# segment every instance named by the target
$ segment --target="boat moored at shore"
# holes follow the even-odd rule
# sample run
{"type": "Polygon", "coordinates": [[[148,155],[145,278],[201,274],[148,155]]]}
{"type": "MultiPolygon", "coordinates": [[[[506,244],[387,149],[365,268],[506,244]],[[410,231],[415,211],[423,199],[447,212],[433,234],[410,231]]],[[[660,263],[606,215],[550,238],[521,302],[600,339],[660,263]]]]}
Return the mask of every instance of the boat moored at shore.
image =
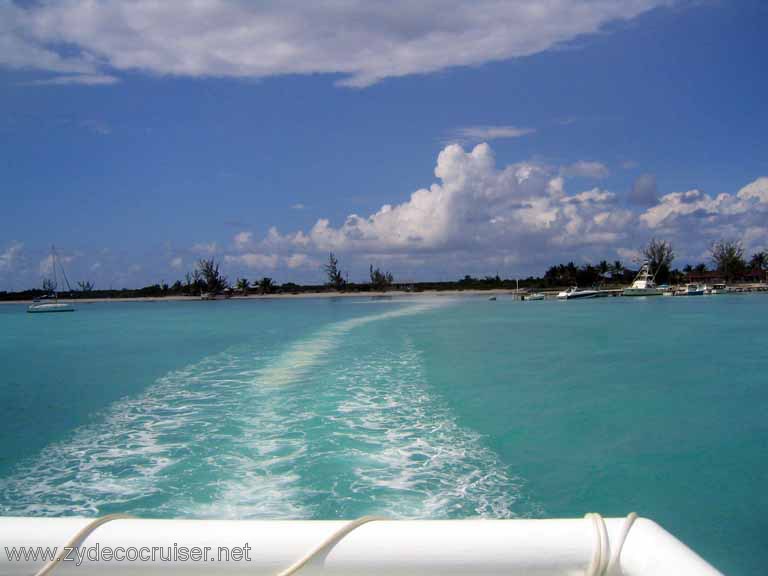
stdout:
{"type": "MultiPolygon", "coordinates": [[[[57,260],[57,255],[54,245],[51,248],[51,270],[53,274],[53,280],[50,294],[33,300],[32,304],[27,307],[27,313],[75,312],[74,306],[70,303],[59,302],[56,287],[58,282],[57,277],[57,265],[61,268],[61,264],[57,260]]],[[[63,268],[60,269],[62,274],[71,292],[71,288],[63,268]]]]}
{"type": "Polygon", "coordinates": [[[623,296],[657,296],[663,294],[663,290],[654,283],[655,275],[651,275],[650,264],[645,262],[636,276],[631,286],[623,290],[623,296]]]}
{"type": "Polygon", "coordinates": [[[557,294],[557,298],[562,300],[581,299],[594,298],[599,295],[599,291],[590,289],[580,289],[576,286],[573,286],[557,294]]]}
{"type": "Polygon", "coordinates": [[[681,295],[687,296],[691,296],[704,295],[705,291],[704,287],[698,284],[694,283],[686,284],[685,290],[679,293],[681,295]]]}
{"type": "Polygon", "coordinates": [[[31,305],[27,309],[27,313],[41,313],[64,312],[72,312],[76,310],[71,303],[60,302],[56,299],[52,298],[51,299],[43,298],[41,299],[35,299],[31,305]]]}

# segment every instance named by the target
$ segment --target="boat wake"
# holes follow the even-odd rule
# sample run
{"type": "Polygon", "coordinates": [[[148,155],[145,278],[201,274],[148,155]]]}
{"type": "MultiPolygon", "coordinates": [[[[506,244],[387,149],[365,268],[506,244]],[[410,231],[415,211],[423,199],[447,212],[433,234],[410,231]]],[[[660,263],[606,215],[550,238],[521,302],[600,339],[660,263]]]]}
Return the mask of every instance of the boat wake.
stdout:
{"type": "Polygon", "coordinates": [[[0,513],[4,515],[90,515],[124,512],[146,517],[294,518],[347,518],[371,513],[410,518],[510,517],[535,513],[521,495],[521,482],[476,433],[462,426],[429,384],[422,355],[401,323],[387,324],[388,338],[377,337],[373,323],[432,310],[435,304],[417,304],[335,323],[273,355],[243,345],[162,377],[141,396],[114,403],[98,422],[77,429],[67,441],[52,444],[0,480],[0,513]]]}

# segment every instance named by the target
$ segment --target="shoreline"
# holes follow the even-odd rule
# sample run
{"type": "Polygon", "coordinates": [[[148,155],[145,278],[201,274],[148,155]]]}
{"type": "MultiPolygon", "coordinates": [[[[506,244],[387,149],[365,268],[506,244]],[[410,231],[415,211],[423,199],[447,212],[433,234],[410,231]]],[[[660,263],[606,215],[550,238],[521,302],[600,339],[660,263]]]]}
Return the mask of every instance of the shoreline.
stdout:
{"type": "MultiPolygon", "coordinates": [[[[446,296],[515,295],[519,294],[513,289],[491,289],[485,290],[470,289],[466,290],[427,290],[418,292],[400,291],[343,292],[305,292],[293,294],[260,294],[236,295],[229,298],[213,301],[239,301],[277,299],[342,298],[364,298],[438,296],[446,296]]],[[[149,297],[101,298],[80,298],[76,299],[60,298],[60,302],[75,304],[79,303],[90,304],[94,303],[147,302],[207,302],[198,296],[191,296],[171,295],[173,296],[149,297]]],[[[9,300],[0,302],[0,304],[30,304],[33,300],[9,300]]]]}
{"type": "MultiPolygon", "coordinates": [[[[268,300],[272,299],[281,300],[303,299],[354,298],[411,298],[420,297],[501,296],[518,296],[531,291],[500,288],[489,289],[444,290],[402,291],[339,292],[308,292],[294,293],[237,295],[215,301],[227,301],[268,300]]],[[[171,296],[160,296],[113,298],[60,298],[59,302],[74,304],[115,303],[138,302],[207,302],[198,296],[169,295],[171,296]]],[[[759,293],[768,291],[768,284],[743,284],[734,288],[729,294],[759,293]]],[[[0,305],[15,305],[30,304],[33,300],[8,300],[0,301],[0,305]]],[[[553,295],[563,289],[561,288],[546,290],[539,290],[542,294],[553,295]]],[[[607,292],[621,289],[612,289],[607,292]]]]}

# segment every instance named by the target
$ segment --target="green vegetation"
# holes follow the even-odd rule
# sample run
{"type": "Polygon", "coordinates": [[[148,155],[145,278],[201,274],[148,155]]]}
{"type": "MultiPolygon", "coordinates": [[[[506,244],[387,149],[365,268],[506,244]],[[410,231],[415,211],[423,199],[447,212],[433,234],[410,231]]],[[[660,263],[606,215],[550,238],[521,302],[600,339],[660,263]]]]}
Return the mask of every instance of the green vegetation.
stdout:
{"type": "Polygon", "coordinates": [[[670,282],[671,276],[671,265],[675,257],[671,243],[653,238],[643,250],[643,254],[648,262],[652,271],[655,275],[655,281],[659,284],[664,284],[670,282]]]}
{"type": "Polygon", "coordinates": [[[43,292],[47,294],[56,292],[57,284],[53,279],[46,278],[42,280],[42,288],[43,292]]]}
{"type": "Polygon", "coordinates": [[[768,251],[762,251],[752,255],[748,265],[749,268],[753,270],[759,270],[764,271],[768,270],[768,251]]]}
{"type": "Polygon", "coordinates": [[[275,292],[275,286],[273,282],[272,278],[267,277],[263,277],[258,283],[258,289],[261,294],[271,294],[275,292]]]}
{"type": "Polygon", "coordinates": [[[737,241],[720,240],[712,244],[711,252],[716,271],[721,274],[724,280],[731,281],[737,276],[742,274],[746,268],[746,263],[744,259],[744,252],[741,243],[737,241]]]}
{"type": "Polygon", "coordinates": [[[249,284],[248,280],[245,278],[238,278],[236,281],[236,289],[243,295],[248,295],[249,284]]]}
{"type": "Polygon", "coordinates": [[[374,269],[372,264],[369,269],[371,287],[375,290],[384,291],[391,287],[394,281],[393,276],[391,272],[382,272],[378,267],[374,269]]]}
{"type": "Polygon", "coordinates": [[[212,259],[202,259],[198,261],[197,270],[202,281],[203,285],[205,291],[212,294],[218,294],[228,288],[227,278],[220,273],[219,263],[212,259]]]}
{"type": "MultiPolygon", "coordinates": [[[[238,278],[235,283],[236,291],[244,296],[253,291],[263,295],[313,293],[334,290],[359,293],[393,290],[413,292],[449,290],[476,290],[507,289],[554,290],[573,285],[587,287],[620,288],[632,282],[640,263],[629,269],[619,261],[600,260],[595,264],[577,265],[573,262],[551,266],[542,277],[503,279],[498,275],[479,278],[468,275],[455,281],[423,282],[396,282],[391,272],[369,265],[369,281],[362,283],[347,282],[336,254],[330,253],[328,261],[323,268],[327,279],[327,284],[300,285],[291,282],[279,285],[272,278],[264,277],[251,283],[245,278],[238,278]]],[[[719,279],[729,282],[750,281],[768,281],[768,251],[755,252],[746,262],[742,245],[738,242],[723,240],[714,243],[711,250],[713,269],[709,269],[705,263],[689,264],[680,270],[671,268],[675,252],[670,242],[653,239],[640,251],[650,261],[652,272],[658,265],[657,283],[683,284],[689,282],[709,282],[719,279]]],[[[185,274],[184,280],[177,280],[170,286],[166,283],[153,284],[139,289],[99,290],[89,281],[78,282],[79,290],[59,294],[65,298],[128,298],[182,296],[198,297],[205,292],[216,294],[228,291],[229,287],[226,277],[221,273],[219,263],[213,259],[203,259],[198,262],[194,270],[185,274]]],[[[29,300],[55,291],[57,287],[54,280],[45,278],[41,288],[17,292],[0,292],[0,300],[29,300]]]]}
{"type": "Polygon", "coordinates": [[[338,260],[331,251],[328,262],[324,267],[325,272],[328,280],[328,285],[335,289],[340,291],[345,288],[346,283],[339,265],[338,260]]]}

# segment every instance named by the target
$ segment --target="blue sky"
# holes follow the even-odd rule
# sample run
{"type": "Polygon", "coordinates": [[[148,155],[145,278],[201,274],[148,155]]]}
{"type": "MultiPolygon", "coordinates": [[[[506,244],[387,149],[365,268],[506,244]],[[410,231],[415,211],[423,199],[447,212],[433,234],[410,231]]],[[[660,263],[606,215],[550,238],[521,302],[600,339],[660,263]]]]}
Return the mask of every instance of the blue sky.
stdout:
{"type": "Polygon", "coordinates": [[[170,4],[64,1],[19,4],[0,0],[0,133],[2,209],[0,213],[0,290],[39,286],[49,245],[55,242],[73,279],[91,279],[99,287],[129,287],[181,278],[201,256],[215,255],[231,278],[271,276],[278,281],[319,282],[329,249],[338,253],[350,279],[365,279],[369,262],[392,270],[399,279],[442,279],[498,273],[510,277],[542,273],[550,263],[621,259],[629,265],[650,236],[673,241],[680,265],[706,260],[708,246],[718,238],[740,239],[749,253],[768,248],[768,161],[764,32],[768,27],[768,7],[762,2],[599,1],[367,3],[282,3],[200,2],[179,15],[170,4]]]}

